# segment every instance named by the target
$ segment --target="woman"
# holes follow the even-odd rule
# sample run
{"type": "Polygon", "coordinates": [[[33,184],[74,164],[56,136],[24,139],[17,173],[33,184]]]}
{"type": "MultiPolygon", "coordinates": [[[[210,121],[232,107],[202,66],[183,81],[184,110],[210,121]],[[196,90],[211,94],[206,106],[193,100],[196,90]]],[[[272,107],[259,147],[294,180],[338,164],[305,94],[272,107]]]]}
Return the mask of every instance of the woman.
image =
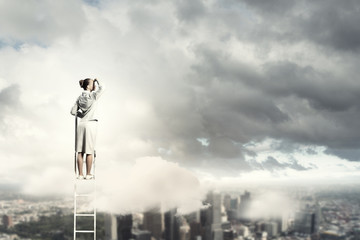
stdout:
{"type": "Polygon", "coordinates": [[[71,110],[71,114],[80,118],[80,120],[77,127],[76,146],[78,168],[79,174],[78,179],[92,179],[95,177],[91,173],[91,169],[93,160],[93,156],[95,148],[96,139],[97,131],[97,123],[98,119],[96,115],[97,102],[104,90],[104,86],[99,83],[97,79],[87,78],[79,81],[80,87],[84,89],[81,95],[79,96],[71,110]],[[86,176],[84,176],[83,171],[83,158],[86,153],[86,176]]]}

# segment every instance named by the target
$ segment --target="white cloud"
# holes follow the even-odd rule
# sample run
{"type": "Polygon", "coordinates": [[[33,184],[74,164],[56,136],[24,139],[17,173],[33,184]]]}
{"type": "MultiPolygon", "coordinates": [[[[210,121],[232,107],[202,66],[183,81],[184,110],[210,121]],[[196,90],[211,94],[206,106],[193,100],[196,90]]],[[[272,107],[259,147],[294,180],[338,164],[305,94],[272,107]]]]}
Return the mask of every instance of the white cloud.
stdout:
{"type": "Polygon", "coordinates": [[[29,173],[22,189],[23,193],[32,195],[45,196],[50,196],[55,197],[64,196],[68,197],[71,196],[73,190],[73,186],[74,172],[64,168],[50,166],[42,169],[44,170],[38,174],[33,174],[29,173]]]}
{"type": "Polygon", "coordinates": [[[262,218],[281,217],[290,213],[294,211],[297,206],[295,201],[283,193],[272,190],[268,191],[262,192],[253,196],[248,210],[249,214],[249,217],[256,219],[258,218],[262,218]]]}
{"type": "MultiPolygon", "coordinates": [[[[207,190],[200,183],[197,177],[187,169],[180,167],[177,163],[169,162],[159,157],[144,157],[135,160],[134,164],[122,164],[118,162],[105,162],[102,160],[96,159],[96,182],[84,180],[76,180],[77,190],[78,193],[92,193],[96,183],[97,193],[97,207],[101,211],[123,214],[135,212],[140,212],[160,205],[163,212],[176,207],[181,215],[200,209],[207,190]]],[[[41,196],[63,196],[70,197],[73,193],[74,183],[74,172],[68,168],[56,167],[50,165],[42,168],[43,171],[33,175],[34,172],[23,172],[16,174],[20,181],[23,181],[22,192],[27,194],[41,196]]]]}
{"type": "Polygon", "coordinates": [[[140,212],[160,205],[163,212],[177,206],[179,213],[188,213],[197,210],[201,207],[205,192],[196,176],[189,171],[175,163],[169,162],[159,157],[145,157],[136,160],[135,164],[129,168],[123,169],[123,166],[116,164],[112,165],[111,168],[106,171],[99,169],[98,178],[98,182],[101,187],[98,191],[98,206],[101,210],[121,214],[133,212],[140,212]]]}

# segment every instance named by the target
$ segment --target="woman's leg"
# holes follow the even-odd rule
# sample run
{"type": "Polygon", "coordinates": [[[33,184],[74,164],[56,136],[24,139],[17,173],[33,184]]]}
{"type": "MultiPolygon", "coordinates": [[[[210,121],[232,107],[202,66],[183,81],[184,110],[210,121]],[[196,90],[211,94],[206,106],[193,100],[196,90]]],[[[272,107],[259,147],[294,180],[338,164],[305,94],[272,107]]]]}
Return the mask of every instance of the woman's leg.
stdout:
{"type": "Polygon", "coordinates": [[[83,156],[84,154],[80,152],[79,151],[77,159],[78,167],[79,176],[83,176],[83,156]]]}
{"type": "Polygon", "coordinates": [[[91,175],[91,171],[93,159],[92,156],[94,155],[90,154],[87,154],[86,157],[86,165],[87,175],[91,175]]]}

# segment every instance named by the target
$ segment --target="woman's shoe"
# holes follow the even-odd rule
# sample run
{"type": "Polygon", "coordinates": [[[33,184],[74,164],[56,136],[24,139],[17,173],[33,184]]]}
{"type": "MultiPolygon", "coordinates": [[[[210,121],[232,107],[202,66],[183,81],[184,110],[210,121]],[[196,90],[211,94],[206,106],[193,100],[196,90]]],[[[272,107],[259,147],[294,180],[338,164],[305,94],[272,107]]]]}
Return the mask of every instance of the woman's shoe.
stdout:
{"type": "Polygon", "coordinates": [[[88,180],[90,180],[94,178],[94,176],[92,175],[86,175],[85,179],[88,180]]]}
{"type": "Polygon", "coordinates": [[[82,180],[86,178],[82,175],[80,175],[76,178],[79,180],[82,180]]]}

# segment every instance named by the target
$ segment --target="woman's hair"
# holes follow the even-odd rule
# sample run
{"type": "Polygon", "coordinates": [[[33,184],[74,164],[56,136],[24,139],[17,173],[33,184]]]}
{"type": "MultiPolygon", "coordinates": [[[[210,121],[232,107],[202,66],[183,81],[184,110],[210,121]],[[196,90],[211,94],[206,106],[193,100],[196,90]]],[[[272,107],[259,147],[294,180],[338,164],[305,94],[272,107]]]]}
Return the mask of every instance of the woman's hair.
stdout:
{"type": "Polygon", "coordinates": [[[85,90],[87,90],[87,86],[89,85],[91,78],[87,78],[83,80],[81,80],[79,81],[80,87],[84,89],[85,90]]]}

